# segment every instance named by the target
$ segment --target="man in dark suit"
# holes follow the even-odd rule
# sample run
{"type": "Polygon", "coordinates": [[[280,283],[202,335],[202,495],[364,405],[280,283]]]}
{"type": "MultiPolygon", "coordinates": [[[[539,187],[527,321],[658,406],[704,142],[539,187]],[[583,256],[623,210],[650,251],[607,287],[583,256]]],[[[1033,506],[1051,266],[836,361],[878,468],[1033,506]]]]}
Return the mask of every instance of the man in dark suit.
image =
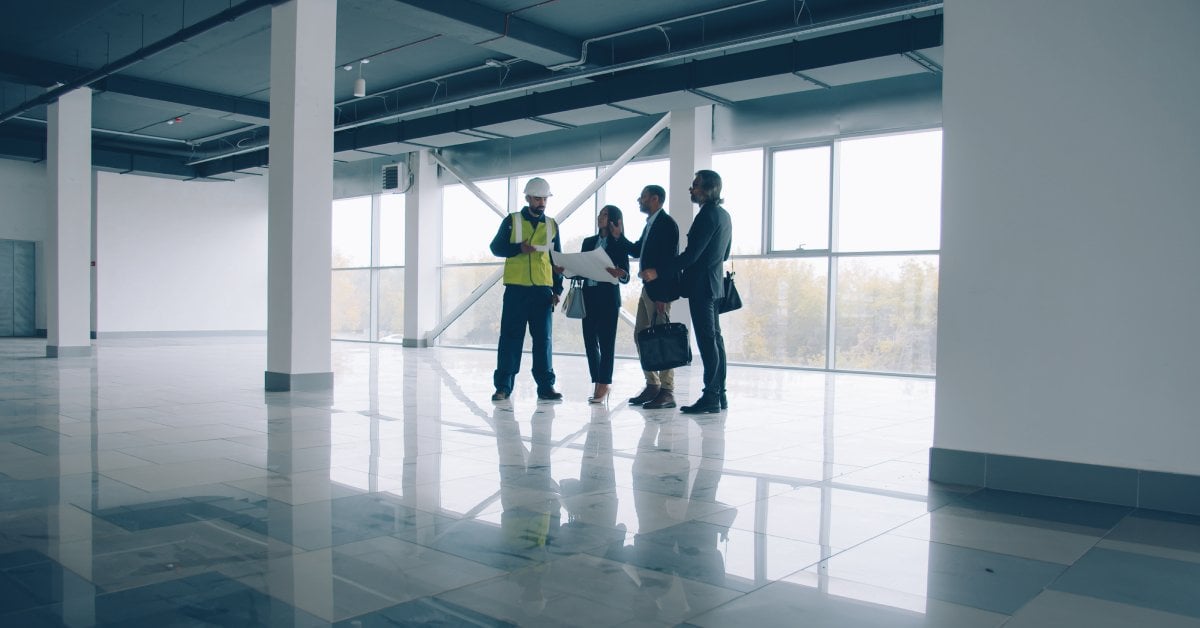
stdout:
{"type": "MultiPolygon", "coordinates": [[[[663,208],[666,192],[660,185],[647,185],[638,200],[640,210],[648,215],[646,225],[639,240],[634,243],[625,242],[630,256],[639,259],[641,268],[655,268],[671,262],[678,253],[679,231],[677,223],[663,208]]],[[[677,275],[672,272],[652,280],[645,280],[639,301],[635,325],[635,335],[652,324],[656,311],[661,319],[669,315],[671,302],[679,298],[679,285],[677,275]]],[[[673,369],[659,371],[644,371],[646,383],[644,390],[638,395],[628,400],[631,405],[640,405],[647,409],[673,408],[677,406],[673,396],[674,384],[673,369]]]]}
{"type": "Polygon", "coordinates": [[[653,282],[659,275],[681,272],[681,295],[688,298],[693,327],[704,369],[703,377],[704,387],[701,397],[692,406],[682,406],[681,411],[688,414],[717,413],[727,406],[725,385],[726,379],[726,352],[720,328],[718,306],[723,294],[723,262],[730,256],[732,236],[731,216],[721,205],[722,180],[719,174],[710,170],[699,170],[690,189],[692,201],[700,206],[688,233],[688,241],[686,249],[672,260],[655,268],[643,263],[641,275],[644,281],[653,282]]]}

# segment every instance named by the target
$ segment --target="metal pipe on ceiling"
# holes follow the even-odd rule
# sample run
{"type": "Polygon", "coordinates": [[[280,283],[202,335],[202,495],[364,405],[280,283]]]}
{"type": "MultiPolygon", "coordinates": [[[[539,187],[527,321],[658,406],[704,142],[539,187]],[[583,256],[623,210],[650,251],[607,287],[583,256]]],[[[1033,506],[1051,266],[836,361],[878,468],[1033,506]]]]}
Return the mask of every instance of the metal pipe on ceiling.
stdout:
{"type": "MultiPolygon", "coordinates": [[[[548,87],[610,73],[679,60],[699,55],[731,50],[746,46],[788,39],[808,38],[822,34],[860,28],[881,22],[890,22],[941,10],[945,4],[940,1],[913,2],[909,7],[815,25],[795,26],[765,35],[746,37],[689,50],[673,52],[542,81],[517,85],[504,89],[425,106],[416,109],[395,113],[335,126],[335,132],[381,123],[400,118],[413,117],[453,106],[460,106],[481,100],[517,94],[531,89],[548,87]]],[[[193,166],[259,150],[270,146],[267,141],[191,161],[186,165],[193,166]]],[[[386,93],[439,80],[479,69],[487,65],[457,71],[448,75],[433,77],[381,92],[386,93]]],[[[753,0],[744,4],[751,4],[764,0],[753,0]]]]}
{"type": "Polygon", "coordinates": [[[50,90],[11,109],[0,115],[0,125],[38,106],[51,104],[61,96],[71,91],[88,86],[150,57],[224,24],[235,20],[260,8],[283,3],[288,0],[247,0],[242,3],[213,15],[115,61],[50,90]]]}
{"type": "MultiPolygon", "coordinates": [[[[144,134],[92,127],[91,131],[98,133],[148,140],[183,144],[191,146],[192,142],[182,139],[163,137],[144,134]]],[[[12,119],[41,124],[47,126],[49,121],[18,115],[12,119]]]]}
{"type": "MultiPolygon", "coordinates": [[[[426,106],[416,109],[336,126],[334,130],[346,130],[399,118],[415,116],[452,106],[464,105],[480,100],[521,93],[530,89],[547,87],[654,64],[671,62],[705,54],[728,51],[747,46],[794,38],[806,38],[837,31],[861,28],[877,23],[894,21],[943,9],[943,1],[929,2],[917,2],[907,8],[815,25],[797,26],[763,35],[746,37],[692,49],[669,53],[547,80],[513,86],[508,88],[426,106]]],[[[408,87],[443,79],[434,77],[403,87],[408,87]]]]}
{"type": "Polygon", "coordinates": [[[696,13],[650,24],[640,26],[587,39],[582,42],[580,58],[573,62],[567,62],[550,66],[546,66],[548,70],[556,71],[586,64],[588,47],[592,43],[656,28],[660,28],[673,23],[737,9],[764,2],[768,0],[749,0],[745,2],[696,13]]]}

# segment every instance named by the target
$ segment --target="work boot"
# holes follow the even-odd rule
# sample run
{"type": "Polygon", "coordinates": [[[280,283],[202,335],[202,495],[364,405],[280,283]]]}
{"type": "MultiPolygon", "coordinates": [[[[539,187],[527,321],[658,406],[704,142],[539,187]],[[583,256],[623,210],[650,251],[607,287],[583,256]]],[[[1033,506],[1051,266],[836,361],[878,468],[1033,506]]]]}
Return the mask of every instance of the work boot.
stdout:
{"type": "Polygon", "coordinates": [[[629,399],[628,402],[631,405],[640,405],[652,401],[659,394],[660,390],[659,386],[647,384],[643,391],[636,396],[629,399]]]}
{"type": "Polygon", "coordinates": [[[658,392],[656,397],[652,400],[643,404],[644,409],[654,409],[673,408],[677,406],[673,396],[674,391],[663,389],[658,392]]]}

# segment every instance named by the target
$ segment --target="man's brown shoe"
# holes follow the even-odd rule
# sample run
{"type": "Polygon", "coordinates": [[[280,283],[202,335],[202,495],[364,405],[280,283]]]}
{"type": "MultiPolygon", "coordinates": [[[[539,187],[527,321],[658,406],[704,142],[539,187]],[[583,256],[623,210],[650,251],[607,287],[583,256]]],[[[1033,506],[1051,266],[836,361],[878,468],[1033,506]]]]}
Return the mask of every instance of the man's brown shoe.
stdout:
{"type": "Polygon", "coordinates": [[[676,408],[676,403],[673,396],[673,392],[669,390],[660,390],[658,394],[652,401],[644,403],[642,407],[645,409],[651,409],[676,408]]]}
{"type": "Polygon", "coordinates": [[[631,405],[640,405],[654,400],[658,395],[660,391],[660,387],[658,386],[647,385],[638,395],[629,399],[628,402],[631,405]]]}

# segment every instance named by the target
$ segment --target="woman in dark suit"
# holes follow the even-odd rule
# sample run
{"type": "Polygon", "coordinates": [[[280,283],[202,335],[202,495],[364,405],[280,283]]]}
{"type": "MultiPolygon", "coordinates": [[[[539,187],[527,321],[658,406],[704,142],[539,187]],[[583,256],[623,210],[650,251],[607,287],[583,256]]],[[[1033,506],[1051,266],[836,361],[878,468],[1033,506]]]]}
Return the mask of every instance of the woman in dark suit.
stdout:
{"type": "MultiPolygon", "coordinates": [[[[618,284],[586,280],[582,291],[587,315],[582,320],[582,329],[591,378],[595,386],[593,394],[589,399],[589,403],[603,403],[607,398],[612,380],[617,322],[620,306],[620,289],[618,284]]],[[[599,247],[605,250],[613,264],[606,270],[621,283],[629,282],[629,257],[622,237],[623,229],[623,217],[620,209],[612,205],[607,205],[601,209],[597,217],[598,234],[584,239],[581,251],[590,251],[599,247]]]]}

